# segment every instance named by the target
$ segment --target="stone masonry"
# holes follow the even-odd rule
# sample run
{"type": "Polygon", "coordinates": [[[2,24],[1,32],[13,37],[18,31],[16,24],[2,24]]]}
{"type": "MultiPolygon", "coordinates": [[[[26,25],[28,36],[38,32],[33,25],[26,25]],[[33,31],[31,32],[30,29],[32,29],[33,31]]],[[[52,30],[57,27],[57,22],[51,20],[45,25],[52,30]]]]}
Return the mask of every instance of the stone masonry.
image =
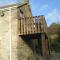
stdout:
{"type": "MultiPolygon", "coordinates": [[[[11,57],[11,59],[12,60],[24,60],[33,59],[32,56],[33,58],[33,53],[31,49],[30,47],[29,49],[29,47],[18,34],[18,19],[17,18],[18,14],[18,10],[20,10],[16,8],[19,7],[15,4],[7,6],[3,7],[0,7],[0,60],[10,60],[11,57]],[[10,55],[11,52],[11,56],[10,55]],[[10,50],[11,48],[11,51],[10,50]]],[[[29,15],[24,15],[27,16],[29,15]]],[[[28,7],[27,6],[27,8],[28,8],[28,7]]],[[[28,11],[28,10],[27,9],[27,11],[28,11]]]]}

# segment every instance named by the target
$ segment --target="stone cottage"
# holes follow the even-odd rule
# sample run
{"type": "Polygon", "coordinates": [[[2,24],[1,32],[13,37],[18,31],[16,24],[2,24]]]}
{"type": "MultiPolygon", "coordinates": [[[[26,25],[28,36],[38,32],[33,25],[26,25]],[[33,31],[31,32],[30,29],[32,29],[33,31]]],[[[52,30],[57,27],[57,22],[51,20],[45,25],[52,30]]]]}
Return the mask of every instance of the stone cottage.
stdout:
{"type": "Polygon", "coordinates": [[[16,4],[8,5],[0,7],[0,60],[11,60],[9,59],[14,60],[39,60],[43,58],[47,60],[47,58],[46,58],[49,54],[48,48],[47,44],[48,46],[48,42],[47,38],[48,40],[47,31],[47,27],[46,23],[45,18],[44,16],[37,16],[33,17],[32,14],[28,0],[23,1],[21,4],[16,4]]]}

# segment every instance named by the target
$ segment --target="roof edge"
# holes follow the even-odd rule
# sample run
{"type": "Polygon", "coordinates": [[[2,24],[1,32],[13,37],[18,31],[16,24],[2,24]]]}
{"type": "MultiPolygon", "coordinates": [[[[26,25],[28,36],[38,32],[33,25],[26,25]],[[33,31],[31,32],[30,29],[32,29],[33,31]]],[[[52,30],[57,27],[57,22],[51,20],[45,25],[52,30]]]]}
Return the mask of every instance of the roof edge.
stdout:
{"type": "Polygon", "coordinates": [[[21,4],[17,3],[15,4],[11,4],[0,6],[0,9],[6,8],[14,6],[17,6],[21,4]]]}

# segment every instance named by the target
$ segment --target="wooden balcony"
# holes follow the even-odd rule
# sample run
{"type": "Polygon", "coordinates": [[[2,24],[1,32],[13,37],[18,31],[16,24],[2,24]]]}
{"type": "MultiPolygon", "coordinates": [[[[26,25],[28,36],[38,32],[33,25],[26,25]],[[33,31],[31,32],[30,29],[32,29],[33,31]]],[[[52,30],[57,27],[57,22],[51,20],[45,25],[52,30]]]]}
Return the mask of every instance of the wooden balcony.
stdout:
{"type": "Polygon", "coordinates": [[[21,35],[29,35],[33,34],[42,33],[42,32],[47,33],[47,27],[46,23],[45,18],[44,16],[33,16],[35,17],[30,17],[22,18],[18,19],[18,34],[21,35]]]}

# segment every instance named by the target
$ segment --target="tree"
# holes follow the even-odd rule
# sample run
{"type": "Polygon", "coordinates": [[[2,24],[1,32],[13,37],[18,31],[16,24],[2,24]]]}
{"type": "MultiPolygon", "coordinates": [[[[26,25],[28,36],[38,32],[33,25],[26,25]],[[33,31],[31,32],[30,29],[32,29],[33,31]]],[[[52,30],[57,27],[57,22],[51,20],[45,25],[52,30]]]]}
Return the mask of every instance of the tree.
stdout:
{"type": "Polygon", "coordinates": [[[51,42],[50,44],[52,48],[51,49],[55,51],[60,52],[60,24],[55,23],[51,24],[48,28],[48,32],[51,42]]]}

